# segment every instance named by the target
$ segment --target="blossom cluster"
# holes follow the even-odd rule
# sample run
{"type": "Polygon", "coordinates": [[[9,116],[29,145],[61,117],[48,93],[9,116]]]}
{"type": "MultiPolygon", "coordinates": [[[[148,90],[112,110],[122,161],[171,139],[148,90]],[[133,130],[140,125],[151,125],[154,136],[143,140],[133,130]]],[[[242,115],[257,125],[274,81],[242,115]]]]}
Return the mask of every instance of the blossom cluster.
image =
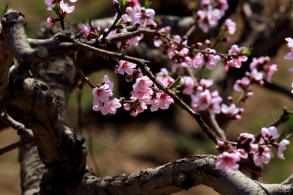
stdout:
{"type": "Polygon", "coordinates": [[[90,22],[86,24],[82,24],[81,27],[82,25],[82,30],[83,34],[82,37],[86,38],[91,34],[92,34],[98,37],[100,33],[100,27],[99,27],[97,22],[90,22]]]}
{"type": "MultiPolygon", "coordinates": [[[[130,96],[131,101],[123,104],[125,110],[129,110],[131,115],[135,116],[139,113],[141,113],[148,108],[147,105],[150,105],[150,109],[152,112],[162,108],[164,110],[169,108],[170,104],[174,103],[173,99],[168,95],[157,87],[148,77],[143,75],[140,69],[136,69],[136,64],[126,61],[120,60],[118,64],[115,69],[115,72],[123,75],[127,73],[126,80],[130,82],[135,78],[135,82],[133,85],[133,89],[131,92],[131,98],[130,96]]],[[[157,78],[160,83],[166,87],[167,87],[174,83],[174,79],[168,75],[168,72],[164,67],[159,74],[158,72],[157,78]]]]}
{"type": "MultiPolygon", "coordinates": [[[[54,18],[50,17],[47,18],[47,23],[49,26],[53,26],[56,22],[65,17],[67,13],[70,13],[74,11],[74,5],[72,6],[70,6],[62,0],[45,0],[45,4],[48,5],[47,10],[51,10],[53,9],[58,16],[58,18],[54,18]]],[[[70,0],[70,2],[75,2],[78,0],[70,0]]]]}
{"type": "Polygon", "coordinates": [[[275,64],[269,64],[270,59],[267,55],[266,57],[253,58],[253,60],[250,64],[249,66],[250,68],[250,72],[246,72],[244,77],[236,81],[233,87],[235,91],[237,91],[243,93],[244,95],[240,101],[244,102],[253,95],[252,88],[252,84],[254,83],[259,85],[263,85],[264,83],[263,78],[265,73],[267,82],[271,82],[272,75],[277,71],[277,65],[275,64]]]}
{"type": "Polygon", "coordinates": [[[116,113],[116,109],[121,107],[121,105],[118,99],[116,98],[110,98],[113,94],[113,92],[112,92],[114,84],[110,81],[107,75],[105,75],[102,83],[96,87],[94,88],[92,92],[94,97],[93,108],[94,111],[99,111],[104,115],[111,113],[109,114],[114,114],[116,113]]]}
{"type": "MultiPolygon", "coordinates": [[[[188,68],[201,68],[204,66],[210,70],[214,70],[217,64],[222,58],[217,54],[215,49],[209,48],[208,47],[205,49],[200,51],[195,55],[192,48],[188,49],[187,44],[187,37],[181,37],[176,34],[171,42],[167,39],[155,37],[154,44],[157,48],[158,47],[162,46],[164,49],[163,53],[168,55],[171,60],[175,61],[172,67],[172,72],[176,72],[179,67],[188,68]]],[[[232,45],[230,50],[228,52],[228,57],[225,61],[225,66],[224,68],[226,72],[231,67],[236,68],[240,68],[242,63],[243,62],[247,61],[247,48],[243,47],[238,47],[238,45],[232,45]]],[[[159,30],[159,32],[166,33],[167,36],[170,32],[170,28],[166,27],[159,30]]],[[[197,47],[200,47],[204,44],[200,43],[196,43],[197,47]]]]}
{"type": "MultiPolygon", "coordinates": [[[[211,113],[216,114],[220,114],[221,112],[228,116],[229,119],[234,119],[238,120],[241,119],[241,115],[245,110],[242,108],[238,108],[234,103],[229,106],[225,104],[222,104],[223,99],[219,95],[218,91],[211,92],[208,88],[213,85],[213,80],[201,79],[198,83],[197,79],[193,78],[189,76],[183,76],[182,79],[182,86],[184,87],[183,94],[190,95],[191,101],[191,107],[196,111],[204,111],[209,109],[211,113]]],[[[192,58],[186,55],[185,60],[182,60],[183,52],[182,53],[183,48],[177,57],[180,56],[181,64],[175,63],[172,67],[173,69],[179,67],[177,66],[192,68],[202,68],[204,64],[207,69],[214,70],[218,61],[222,58],[215,54],[215,50],[209,48],[205,49],[205,53],[199,53],[192,58]],[[186,65],[187,62],[194,63],[190,65],[188,64],[186,65]]],[[[226,60],[225,69],[227,70],[231,67],[240,68],[242,63],[247,60],[247,56],[242,55],[242,51],[247,48],[241,47],[240,48],[236,45],[232,45],[231,49],[227,52],[232,56],[226,60]]],[[[187,41],[184,42],[180,41],[184,44],[187,44],[187,41]]],[[[176,45],[170,48],[176,48],[176,45]]]]}
{"type": "MultiPolygon", "coordinates": [[[[157,24],[154,21],[155,12],[154,10],[149,8],[141,7],[138,1],[136,0],[123,0],[123,2],[127,2],[126,6],[124,7],[120,5],[118,0],[113,0],[113,5],[123,13],[120,20],[119,25],[116,25],[111,32],[108,33],[109,36],[112,36],[127,31],[125,27],[133,25],[134,26],[146,28],[156,28],[157,24]]],[[[87,24],[83,24],[82,27],[83,37],[87,37],[88,35],[92,33],[97,35],[98,37],[100,30],[100,29],[97,24],[98,23],[94,23],[93,26],[91,26],[87,24]]],[[[141,39],[142,41],[143,35],[143,34],[138,35],[138,36],[131,38],[125,42],[124,47],[127,46],[132,45],[136,46],[141,39]]],[[[119,42],[118,41],[117,45],[119,48],[122,44],[123,43],[119,42]]],[[[106,32],[110,29],[105,29],[105,33],[106,32]]],[[[116,13],[115,18],[116,19],[117,18],[117,14],[116,13]]]]}
{"type": "Polygon", "coordinates": [[[283,152],[286,148],[286,145],[290,144],[289,140],[282,138],[282,136],[278,134],[276,127],[272,126],[268,128],[261,128],[261,136],[260,140],[258,144],[255,143],[255,138],[253,134],[243,133],[238,136],[237,143],[225,141],[218,141],[216,147],[221,153],[218,157],[218,161],[216,165],[216,169],[222,169],[228,172],[232,170],[238,170],[239,166],[238,162],[242,159],[240,158],[247,159],[249,154],[252,154],[254,163],[256,166],[260,166],[262,164],[267,164],[273,156],[273,151],[272,153],[271,147],[276,147],[278,156],[281,159],[285,159],[283,152]]]}
{"type": "MultiPolygon", "coordinates": [[[[149,8],[142,7],[139,3],[138,0],[123,0],[123,2],[127,2],[126,7],[121,6],[117,0],[113,0],[113,5],[118,7],[122,13],[120,27],[118,27],[113,30],[109,33],[110,36],[121,33],[126,31],[125,27],[130,26],[134,26],[144,28],[156,28],[157,26],[156,22],[154,20],[155,15],[155,11],[153,9],[149,8]]],[[[125,42],[124,47],[127,46],[134,45],[134,46],[138,45],[138,42],[144,38],[143,34],[141,34],[137,36],[130,39],[125,42]]],[[[121,42],[118,42],[117,45],[119,47],[121,46],[121,42]]],[[[115,19],[117,16],[116,14],[115,19]]],[[[108,29],[104,30],[107,31],[108,29]]]]}
{"type": "MultiPolygon", "coordinates": [[[[127,26],[131,25],[135,25],[135,24],[139,25],[139,27],[151,28],[155,28],[158,26],[157,25],[154,21],[155,12],[153,9],[142,7],[141,6],[137,0],[127,0],[129,6],[126,7],[125,10],[121,10],[125,12],[124,13],[122,16],[122,20],[127,26]]],[[[113,0],[113,4],[116,4],[117,0],[113,0]]]]}
{"type": "MultiPolygon", "coordinates": [[[[218,25],[218,21],[223,17],[225,12],[228,8],[228,4],[227,0],[201,0],[201,1],[200,5],[201,9],[197,11],[196,15],[199,28],[201,28],[203,32],[208,32],[209,29],[212,28],[216,27],[218,25]]],[[[229,31],[232,32],[232,31],[233,30],[229,31]]]]}
{"type": "MultiPolygon", "coordinates": [[[[287,55],[283,58],[289,60],[293,60],[293,39],[289,37],[285,39],[288,43],[287,42],[287,46],[290,50],[290,52],[286,54],[287,55]]],[[[289,71],[292,72],[293,72],[293,67],[289,68],[289,71]]],[[[290,92],[293,93],[293,90],[290,92]]],[[[292,86],[293,88],[293,84],[292,82],[292,86]]]]}

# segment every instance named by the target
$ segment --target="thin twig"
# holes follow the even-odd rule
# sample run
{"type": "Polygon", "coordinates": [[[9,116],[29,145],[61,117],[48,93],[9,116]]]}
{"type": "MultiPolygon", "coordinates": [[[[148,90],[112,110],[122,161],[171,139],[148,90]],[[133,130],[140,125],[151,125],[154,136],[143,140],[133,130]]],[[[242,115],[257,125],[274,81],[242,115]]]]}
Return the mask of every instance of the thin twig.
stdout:
{"type": "Polygon", "coordinates": [[[120,20],[123,14],[118,7],[117,9],[116,7],[117,14],[117,18],[116,16],[115,20],[107,32],[104,33],[102,37],[102,43],[104,43],[106,38],[109,34],[115,27],[116,25],[120,20]]]}
{"type": "Polygon", "coordinates": [[[226,140],[226,138],[225,131],[221,129],[218,123],[215,118],[215,114],[213,112],[212,114],[210,110],[209,109],[209,114],[211,123],[217,135],[224,140],[226,140]]]}
{"type": "Polygon", "coordinates": [[[146,64],[138,64],[145,72],[148,77],[163,91],[173,98],[181,107],[183,109],[187,111],[197,122],[202,129],[214,143],[217,143],[218,137],[212,132],[208,126],[201,117],[201,115],[200,114],[196,112],[191,108],[180,98],[172,91],[168,88],[162,85],[153,74],[149,69],[146,64]]]}
{"type": "Polygon", "coordinates": [[[72,56],[70,57],[74,64],[79,74],[85,82],[89,84],[90,87],[95,88],[95,87],[87,78],[83,73],[81,69],[79,67],[76,60],[75,56],[72,56]]]}
{"type": "Polygon", "coordinates": [[[0,119],[6,123],[8,125],[14,129],[16,129],[18,132],[18,134],[23,135],[26,140],[33,140],[34,138],[34,136],[32,130],[25,128],[25,125],[15,120],[5,111],[1,114],[1,115],[0,119]]]}
{"type": "Polygon", "coordinates": [[[94,47],[83,43],[78,40],[74,40],[74,42],[78,45],[79,49],[86,51],[88,51],[99,55],[105,57],[117,59],[121,59],[138,64],[150,63],[149,62],[149,61],[133,57],[129,56],[126,55],[122,53],[118,53],[105,50],[94,47]]]}
{"type": "Polygon", "coordinates": [[[85,117],[82,116],[84,116],[82,110],[81,100],[82,96],[82,89],[78,94],[77,92],[78,110],[78,125],[80,130],[82,130],[82,126],[85,125],[85,129],[87,130],[88,134],[88,146],[89,156],[92,162],[94,167],[94,171],[97,177],[98,176],[100,175],[99,171],[99,167],[94,155],[93,146],[93,142],[92,131],[90,127],[87,122],[85,117]]]}
{"type": "Polygon", "coordinates": [[[1,155],[12,150],[23,146],[27,144],[32,142],[32,140],[23,140],[19,141],[9,145],[2,148],[0,148],[0,155],[1,155]]]}
{"type": "MultiPolygon", "coordinates": [[[[289,115],[290,115],[293,113],[287,110],[287,107],[284,106],[283,108],[283,112],[281,116],[279,118],[269,125],[266,127],[270,127],[272,126],[277,127],[286,122],[289,120],[289,115]]],[[[254,137],[256,137],[256,141],[260,140],[261,136],[261,133],[259,133],[254,137]]]]}

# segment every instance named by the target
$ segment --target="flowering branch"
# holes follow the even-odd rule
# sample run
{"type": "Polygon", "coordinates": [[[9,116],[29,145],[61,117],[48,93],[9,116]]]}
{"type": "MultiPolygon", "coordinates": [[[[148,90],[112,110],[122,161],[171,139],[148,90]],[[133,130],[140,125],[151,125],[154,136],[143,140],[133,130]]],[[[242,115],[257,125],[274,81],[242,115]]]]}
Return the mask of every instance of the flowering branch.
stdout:
{"type": "Polygon", "coordinates": [[[180,98],[172,91],[168,88],[162,85],[153,74],[149,69],[146,64],[139,63],[138,65],[144,70],[146,74],[159,88],[170,96],[179,104],[181,108],[185,110],[197,121],[199,125],[202,129],[208,136],[212,141],[216,143],[218,139],[216,135],[214,134],[203,120],[200,114],[196,112],[191,108],[180,98]]]}

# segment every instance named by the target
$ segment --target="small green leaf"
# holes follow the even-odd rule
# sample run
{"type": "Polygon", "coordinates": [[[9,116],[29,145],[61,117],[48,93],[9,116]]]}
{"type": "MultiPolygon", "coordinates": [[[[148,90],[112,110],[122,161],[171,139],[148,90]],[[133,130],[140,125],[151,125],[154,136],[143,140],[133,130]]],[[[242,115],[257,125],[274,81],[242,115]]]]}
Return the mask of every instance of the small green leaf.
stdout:
{"type": "Polygon", "coordinates": [[[53,8],[52,8],[54,12],[58,15],[59,18],[61,15],[60,9],[58,4],[56,3],[53,8]]]}
{"type": "Polygon", "coordinates": [[[287,135],[285,133],[285,129],[279,136],[277,139],[278,143],[279,142],[286,138],[287,135]]]}
{"type": "Polygon", "coordinates": [[[252,50],[252,47],[248,47],[240,51],[237,55],[240,56],[249,56],[252,50]]]}
{"type": "Polygon", "coordinates": [[[5,7],[2,8],[2,16],[7,12],[9,5],[10,4],[6,4],[5,7]]]}
{"type": "Polygon", "coordinates": [[[288,139],[292,136],[293,133],[289,134],[287,134],[285,138],[288,139]]]}
{"type": "Polygon", "coordinates": [[[174,94],[178,94],[180,91],[179,90],[175,90],[174,93],[174,94]]]}
{"type": "Polygon", "coordinates": [[[127,0],[120,0],[120,10],[123,10],[121,11],[125,10],[125,9],[128,4],[127,0]]]}
{"type": "Polygon", "coordinates": [[[91,19],[88,19],[88,22],[87,22],[90,28],[92,28],[92,23],[91,19]]]}
{"type": "Polygon", "coordinates": [[[177,88],[181,86],[181,78],[179,75],[178,77],[175,81],[175,82],[168,86],[169,89],[177,88]]]}
{"type": "Polygon", "coordinates": [[[219,34],[219,36],[220,38],[224,37],[225,33],[225,31],[226,30],[222,29],[219,34]]]}
{"type": "Polygon", "coordinates": [[[152,3],[150,0],[145,0],[144,3],[144,7],[148,9],[148,7],[149,9],[152,3]]]}

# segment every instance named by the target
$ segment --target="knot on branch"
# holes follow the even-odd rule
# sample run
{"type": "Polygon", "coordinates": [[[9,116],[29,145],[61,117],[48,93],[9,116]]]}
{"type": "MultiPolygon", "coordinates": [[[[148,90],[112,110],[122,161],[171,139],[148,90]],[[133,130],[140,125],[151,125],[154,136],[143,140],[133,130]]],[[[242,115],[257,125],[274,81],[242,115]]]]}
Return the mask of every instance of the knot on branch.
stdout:
{"type": "Polygon", "coordinates": [[[179,173],[176,179],[176,181],[179,185],[180,183],[180,187],[186,190],[187,190],[194,186],[195,180],[186,172],[183,172],[179,173]]]}
{"type": "Polygon", "coordinates": [[[4,29],[6,26],[7,25],[21,22],[25,27],[26,23],[24,19],[25,18],[24,14],[23,14],[19,12],[8,12],[10,13],[6,13],[3,17],[4,22],[2,23],[4,24],[3,27],[4,29]]]}
{"type": "Polygon", "coordinates": [[[71,32],[68,30],[61,30],[63,31],[59,32],[58,33],[54,35],[54,39],[58,42],[70,42],[72,41],[71,36],[71,32]]]}

